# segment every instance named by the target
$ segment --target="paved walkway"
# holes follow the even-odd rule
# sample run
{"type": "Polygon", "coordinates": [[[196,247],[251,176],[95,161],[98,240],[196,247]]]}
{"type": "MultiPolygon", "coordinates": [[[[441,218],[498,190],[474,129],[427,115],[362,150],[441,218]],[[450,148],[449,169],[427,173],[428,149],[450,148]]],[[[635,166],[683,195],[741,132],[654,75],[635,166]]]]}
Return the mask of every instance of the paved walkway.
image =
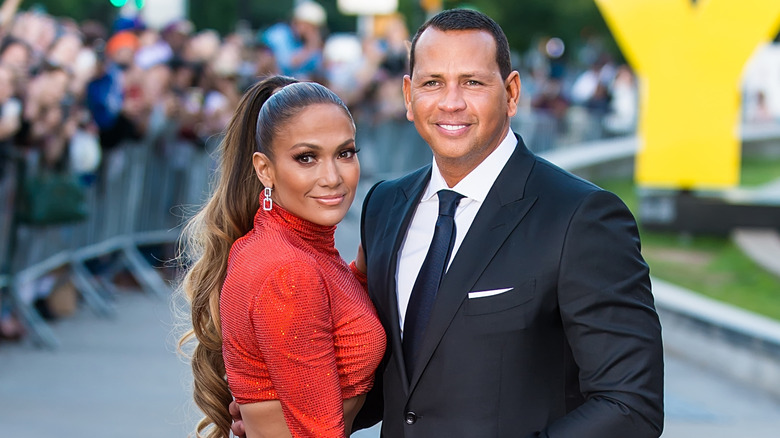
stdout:
{"type": "MultiPolygon", "coordinates": [[[[76,438],[107,436],[114,438],[163,437],[186,437],[198,417],[189,400],[189,368],[175,353],[170,307],[167,301],[133,292],[125,292],[117,298],[118,316],[115,320],[100,319],[84,310],[71,319],[56,323],[53,328],[63,345],[56,352],[39,350],[27,345],[0,344],[0,436],[35,438],[76,438]]],[[[756,389],[744,387],[675,357],[667,355],[666,438],[711,438],[745,436],[756,438],[776,438],[780,429],[780,401],[756,389]]],[[[354,435],[366,438],[378,437],[376,429],[354,435]]]]}
{"type": "Polygon", "coordinates": [[[83,309],[74,317],[53,324],[53,330],[61,342],[61,347],[54,351],[36,349],[28,344],[0,344],[0,436],[36,438],[78,438],[104,436],[115,438],[166,437],[186,437],[198,415],[192,410],[186,385],[190,381],[189,366],[176,356],[170,307],[165,300],[136,292],[124,292],[117,297],[118,316],[114,319],[102,319],[83,309]]]}

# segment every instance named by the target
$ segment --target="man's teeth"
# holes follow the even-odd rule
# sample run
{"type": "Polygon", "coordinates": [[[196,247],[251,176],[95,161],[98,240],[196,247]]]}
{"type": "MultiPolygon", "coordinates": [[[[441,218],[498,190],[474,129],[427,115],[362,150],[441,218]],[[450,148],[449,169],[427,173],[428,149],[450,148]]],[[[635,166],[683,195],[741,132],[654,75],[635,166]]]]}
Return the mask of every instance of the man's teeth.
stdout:
{"type": "Polygon", "coordinates": [[[466,125],[440,125],[443,129],[452,131],[460,129],[465,128],[466,125]]]}

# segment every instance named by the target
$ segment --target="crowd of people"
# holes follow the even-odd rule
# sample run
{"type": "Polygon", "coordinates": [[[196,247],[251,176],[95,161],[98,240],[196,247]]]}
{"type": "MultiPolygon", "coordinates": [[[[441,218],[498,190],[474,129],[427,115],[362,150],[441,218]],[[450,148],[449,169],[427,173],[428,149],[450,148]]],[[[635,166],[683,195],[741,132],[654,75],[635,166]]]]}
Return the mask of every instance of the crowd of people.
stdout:
{"type": "MultiPolygon", "coordinates": [[[[165,134],[200,145],[222,132],[241,95],[257,78],[277,73],[324,84],[336,92],[359,119],[380,122],[389,118],[403,118],[403,102],[398,85],[407,69],[406,60],[409,35],[404,18],[399,14],[376,18],[372,35],[360,36],[353,33],[328,33],[326,11],[316,2],[300,2],[291,15],[291,19],[257,31],[243,25],[224,37],[209,29],[197,31],[189,20],[178,20],[158,30],[147,27],[136,17],[119,17],[110,28],[93,21],[78,22],[64,17],[54,17],[35,11],[19,12],[0,31],[0,74],[2,115],[0,141],[40,150],[43,166],[66,165],[69,139],[79,130],[96,133],[103,149],[110,149],[125,140],[159,136],[163,125],[168,131],[172,120],[178,128],[165,134]]],[[[546,65],[526,68],[529,82],[537,83],[522,100],[531,108],[562,118],[570,106],[579,105],[607,115],[627,108],[629,126],[635,101],[620,85],[626,83],[630,93],[633,79],[629,70],[595,59],[592,66],[601,68],[597,80],[577,80],[573,87],[546,65]],[[612,105],[610,96],[619,94],[612,105]]]]}
{"type": "Polygon", "coordinates": [[[93,21],[78,23],[71,19],[34,12],[19,12],[0,32],[0,74],[2,114],[0,138],[4,143],[40,150],[43,166],[66,165],[69,140],[78,129],[99,135],[101,148],[110,149],[128,139],[137,140],[161,135],[161,126],[177,125],[175,132],[166,134],[201,145],[222,132],[242,93],[258,78],[278,73],[327,84],[341,95],[351,108],[364,104],[376,95],[380,114],[398,116],[402,108],[399,91],[393,100],[381,85],[386,82],[399,83],[404,72],[405,41],[408,37],[402,17],[388,17],[378,35],[370,40],[361,40],[350,34],[335,34],[326,40],[326,16],[323,8],[314,2],[304,2],[295,9],[289,22],[282,22],[258,32],[244,28],[223,36],[212,30],[197,31],[189,20],[178,20],[158,30],[147,27],[136,17],[119,17],[110,28],[93,21]]]}

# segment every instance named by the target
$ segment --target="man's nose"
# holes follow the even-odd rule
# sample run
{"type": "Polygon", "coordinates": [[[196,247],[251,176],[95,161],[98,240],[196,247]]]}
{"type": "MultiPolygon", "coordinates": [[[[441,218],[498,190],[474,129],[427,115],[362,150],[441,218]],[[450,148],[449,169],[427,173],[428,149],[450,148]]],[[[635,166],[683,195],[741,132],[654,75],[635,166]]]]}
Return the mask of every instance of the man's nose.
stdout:
{"type": "Polygon", "coordinates": [[[439,108],[445,111],[456,111],[464,109],[466,106],[463,96],[463,90],[456,84],[448,85],[443,90],[443,94],[439,103],[439,108]]]}

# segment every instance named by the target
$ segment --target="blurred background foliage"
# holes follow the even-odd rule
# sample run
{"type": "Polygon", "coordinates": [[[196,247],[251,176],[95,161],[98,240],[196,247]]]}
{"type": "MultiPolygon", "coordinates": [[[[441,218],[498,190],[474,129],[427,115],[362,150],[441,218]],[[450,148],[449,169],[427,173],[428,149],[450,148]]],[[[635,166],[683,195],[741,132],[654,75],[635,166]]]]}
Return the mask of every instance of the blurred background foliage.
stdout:
{"type": "Polygon", "coordinates": [[[110,24],[117,14],[117,8],[113,6],[109,0],[23,0],[20,5],[20,10],[34,10],[39,9],[58,17],[68,17],[80,22],[86,20],[96,20],[106,24],[110,24]]]}

